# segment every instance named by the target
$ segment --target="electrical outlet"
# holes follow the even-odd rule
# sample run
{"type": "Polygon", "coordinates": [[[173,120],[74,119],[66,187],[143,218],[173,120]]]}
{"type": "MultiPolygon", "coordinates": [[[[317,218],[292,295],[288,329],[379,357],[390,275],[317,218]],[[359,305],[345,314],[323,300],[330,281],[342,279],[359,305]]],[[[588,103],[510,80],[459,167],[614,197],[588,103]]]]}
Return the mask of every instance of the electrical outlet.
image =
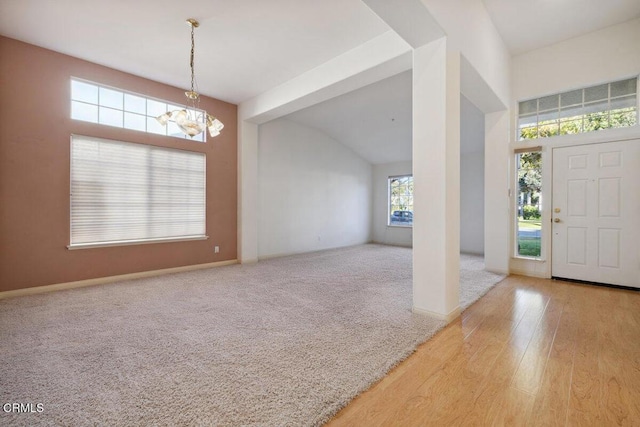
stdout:
{"type": "Polygon", "coordinates": [[[219,253],[220,249],[219,250],[219,246],[215,246],[214,249],[214,253],[219,253]]]}

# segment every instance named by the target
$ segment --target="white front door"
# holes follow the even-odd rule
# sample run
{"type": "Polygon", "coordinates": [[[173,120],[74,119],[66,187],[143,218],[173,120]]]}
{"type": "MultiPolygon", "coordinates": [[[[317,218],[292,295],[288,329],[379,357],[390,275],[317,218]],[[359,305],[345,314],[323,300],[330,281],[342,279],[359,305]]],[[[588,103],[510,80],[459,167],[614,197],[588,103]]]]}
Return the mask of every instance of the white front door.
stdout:
{"type": "Polygon", "coordinates": [[[552,253],[552,276],[608,284],[640,288],[640,139],[560,148],[553,149],[552,253]]]}

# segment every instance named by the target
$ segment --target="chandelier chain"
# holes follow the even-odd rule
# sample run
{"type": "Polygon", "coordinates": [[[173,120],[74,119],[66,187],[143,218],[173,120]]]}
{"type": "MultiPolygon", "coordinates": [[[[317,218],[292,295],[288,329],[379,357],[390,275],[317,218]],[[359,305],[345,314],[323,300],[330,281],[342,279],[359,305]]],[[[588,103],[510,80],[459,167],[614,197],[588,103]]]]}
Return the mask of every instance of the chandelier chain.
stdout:
{"type": "Polygon", "coordinates": [[[200,110],[200,99],[199,95],[196,91],[196,86],[194,62],[195,50],[195,29],[200,25],[196,19],[190,18],[186,22],[191,28],[191,42],[190,59],[191,81],[191,90],[183,92],[188,100],[184,108],[166,112],[156,118],[161,125],[166,126],[170,120],[175,123],[181,131],[192,138],[206,130],[208,130],[211,137],[217,136],[224,127],[223,123],[203,110],[200,110]]]}
{"type": "Polygon", "coordinates": [[[191,48],[190,57],[191,79],[191,92],[194,92],[194,83],[195,79],[194,74],[194,52],[195,48],[194,37],[194,25],[191,25],[191,48]]]}

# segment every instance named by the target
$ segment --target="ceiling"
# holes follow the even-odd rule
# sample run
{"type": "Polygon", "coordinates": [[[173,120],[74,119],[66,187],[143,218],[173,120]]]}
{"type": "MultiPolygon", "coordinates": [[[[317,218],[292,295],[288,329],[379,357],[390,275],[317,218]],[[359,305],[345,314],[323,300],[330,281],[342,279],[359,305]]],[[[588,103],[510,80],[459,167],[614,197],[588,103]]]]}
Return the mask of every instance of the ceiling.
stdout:
{"type": "Polygon", "coordinates": [[[389,27],[360,0],[187,0],[183,1],[167,0],[0,0],[0,34],[46,48],[174,86],[187,88],[190,83],[189,59],[190,47],[190,29],[185,22],[188,17],[200,21],[200,27],[195,30],[195,67],[199,90],[202,94],[237,104],[264,92],[349,50],[387,31],[389,27]]]}
{"type": "MultiPolygon", "coordinates": [[[[196,75],[201,93],[234,103],[239,103],[260,94],[353,48],[389,30],[388,26],[360,0],[186,0],[108,0],[0,0],[0,34],[174,86],[186,88],[189,84],[189,28],[184,22],[191,17],[198,19],[202,25],[196,30],[196,75]]],[[[640,0],[482,0],[511,52],[515,54],[550,44],[640,16],[640,0]]]]}
{"type": "MultiPolygon", "coordinates": [[[[379,164],[412,160],[412,72],[410,70],[288,115],[283,118],[320,130],[334,139],[341,142],[371,164],[379,164]]],[[[484,129],[484,114],[469,101],[461,95],[461,122],[466,124],[461,128],[461,154],[482,152],[484,138],[469,133],[479,129],[484,129]]]]}
{"type": "Polygon", "coordinates": [[[498,31],[512,54],[515,55],[553,44],[610,26],[640,17],[640,0],[482,0],[498,31]]]}
{"type": "MultiPolygon", "coordinates": [[[[199,89],[202,94],[237,104],[254,97],[303,73],[388,31],[389,27],[360,0],[233,0],[108,0],[0,0],[0,34],[177,87],[189,87],[189,67],[190,31],[185,21],[193,16],[202,24],[196,30],[196,51],[195,66],[199,89]]],[[[411,72],[405,73],[291,114],[288,118],[321,130],[341,142],[348,141],[351,148],[372,163],[389,162],[411,158],[411,72]]],[[[555,43],[618,23],[640,17],[640,0],[482,0],[511,53],[517,54],[555,43]]]]}
{"type": "Polygon", "coordinates": [[[397,75],[293,113],[284,118],[320,130],[349,147],[364,159],[373,164],[410,160],[412,156],[412,106],[412,71],[407,71],[397,75]]]}

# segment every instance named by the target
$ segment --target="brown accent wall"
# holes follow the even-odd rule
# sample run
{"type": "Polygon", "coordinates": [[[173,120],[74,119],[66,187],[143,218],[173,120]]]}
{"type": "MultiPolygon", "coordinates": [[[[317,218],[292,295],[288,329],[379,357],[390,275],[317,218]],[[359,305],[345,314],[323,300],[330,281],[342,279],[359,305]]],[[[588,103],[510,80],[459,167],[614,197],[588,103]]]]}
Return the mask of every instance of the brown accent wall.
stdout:
{"type": "MultiPolygon", "coordinates": [[[[166,85],[4,37],[0,37],[0,290],[4,291],[130,273],[235,259],[237,250],[237,105],[202,96],[201,107],[217,116],[226,125],[221,135],[202,143],[70,120],[70,80],[72,76],[161,99],[184,104],[184,90],[166,85]],[[70,228],[70,134],[77,134],[188,150],[207,153],[207,214],[206,221],[208,240],[149,244],[68,251],[70,228]],[[220,253],[214,254],[214,245],[220,246],[220,253]]],[[[206,79],[206,72],[200,70],[200,79],[206,79]]]]}

